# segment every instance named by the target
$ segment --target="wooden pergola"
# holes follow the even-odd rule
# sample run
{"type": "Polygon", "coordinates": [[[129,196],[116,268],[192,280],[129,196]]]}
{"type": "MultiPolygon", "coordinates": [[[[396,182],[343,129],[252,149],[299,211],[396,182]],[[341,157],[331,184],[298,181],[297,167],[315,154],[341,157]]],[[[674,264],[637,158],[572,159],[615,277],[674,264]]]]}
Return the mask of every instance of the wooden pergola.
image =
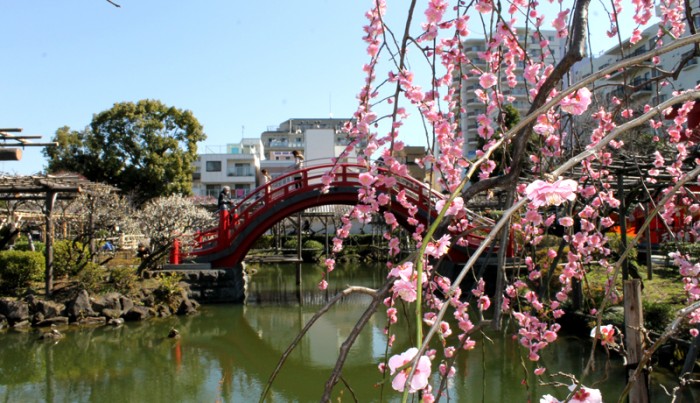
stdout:
{"type": "Polygon", "coordinates": [[[39,147],[56,146],[57,142],[40,143],[32,141],[43,137],[39,135],[25,135],[19,134],[24,130],[21,128],[0,128],[0,161],[17,161],[21,160],[22,154],[22,149],[26,147],[39,147]]]}
{"type": "Polygon", "coordinates": [[[0,176],[0,200],[7,201],[44,201],[43,210],[46,236],[45,243],[45,261],[46,265],[45,272],[45,286],[46,296],[50,295],[53,289],[53,256],[54,226],[53,213],[55,202],[59,200],[71,200],[81,194],[105,194],[119,190],[109,185],[89,181],[75,174],[60,175],[14,176],[0,176]]]}

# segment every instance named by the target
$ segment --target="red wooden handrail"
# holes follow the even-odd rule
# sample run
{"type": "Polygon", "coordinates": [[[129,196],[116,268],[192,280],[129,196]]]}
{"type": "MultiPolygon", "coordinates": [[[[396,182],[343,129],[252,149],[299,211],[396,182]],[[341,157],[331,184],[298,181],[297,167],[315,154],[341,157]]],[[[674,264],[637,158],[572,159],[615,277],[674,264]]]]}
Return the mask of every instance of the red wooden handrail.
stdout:
{"type": "MultiPolygon", "coordinates": [[[[257,188],[237,204],[230,209],[231,213],[224,211],[220,212],[219,226],[197,234],[194,248],[190,255],[201,256],[219,252],[227,248],[235,239],[236,234],[240,233],[242,228],[279,201],[285,200],[295,195],[312,191],[323,191],[325,187],[323,181],[325,176],[333,172],[332,178],[327,187],[348,187],[361,188],[359,175],[368,170],[364,165],[349,163],[332,164],[326,163],[307,167],[289,172],[257,188]],[[237,214],[233,220],[230,214],[237,214]]],[[[396,194],[404,190],[407,201],[419,208],[429,212],[432,218],[438,216],[434,206],[437,201],[444,199],[444,196],[427,185],[411,177],[393,174],[387,168],[379,167],[378,173],[395,178],[395,185],[390,189],[380,186],[379,191],[396,194]]],[[[474,226],[490,227],[495,223],[489,219],[467,210],[468,215],[474,226]]],[[[483,241],[484,237],[474,234],[469,234],[466,241],[473,246],[477,246],[483,241]]]]}

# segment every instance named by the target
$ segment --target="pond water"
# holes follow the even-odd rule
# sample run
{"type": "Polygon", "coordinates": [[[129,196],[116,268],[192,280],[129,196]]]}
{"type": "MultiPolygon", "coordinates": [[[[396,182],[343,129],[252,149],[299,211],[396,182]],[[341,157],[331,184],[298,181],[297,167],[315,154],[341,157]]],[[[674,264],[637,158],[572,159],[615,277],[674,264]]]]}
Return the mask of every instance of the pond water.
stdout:
{"type": "MultiPolygon", "coordinates": [[[[302,327],[332,293],[348,284],[378,286],[386,275],[381,267],[361,265],[338,267],[330,280],[330,290],[322,293],[315,288],[323,268],[309,265],[303,267],[302,292],[297,292],[294,265],[273,265],[260,268],[252,278],[248,305],[204,305],[199,314],[187,317],[174,317],[127,324],[123,327],[74,328],[65,331],[67,337],[57,342],[39,341],[37,331],[0,333],[0,402],[256,402],[281,354],[302,327]],[[166,338],[171,327],[180,331],[180,339],[166,338]]],[[[540,396],[549,393],[563,399],[566,390],[538,385],[524,351],[512,337],[498,334],[477,335],[478,344],[475,349],[459,356],[456,375],[448,387],[451,402],[539,401],[540,396]]],[[[369,296],[352,296],[322,317],[293,353],[272,388],[268,402],[317,402],[335,362],[338,350],[367,304],[369,296]]],[[[400,401],[400,395],[391,391],[389,381],[382,389],[382,377],[376,368],[386,351],[385,316],[382,312],[374,316],[352,350],[343,373],[344,385],[336,386],[335,397],[342,401],[400,401]]],[[[548,372],[580,373],[590,353],[591,341],[563,335],[560,340],[542,353],[542,365],[549,367],[548,372]]],[[[624,374],[621,359],[597,353],[597,371],[587,381],[603,391],[605,401],[616,401],[624,385],[624,374]]],[[[673,387],[673,377],[663,371],[654,371],[653,402],[670,401],[658,385],[673,387]]],[[[403,352],[408,346],[408,340],[398,337],[391,352],[403,352]]],[[[697,401],[699,395],[691,390],[679,401],[697,401]]]]}

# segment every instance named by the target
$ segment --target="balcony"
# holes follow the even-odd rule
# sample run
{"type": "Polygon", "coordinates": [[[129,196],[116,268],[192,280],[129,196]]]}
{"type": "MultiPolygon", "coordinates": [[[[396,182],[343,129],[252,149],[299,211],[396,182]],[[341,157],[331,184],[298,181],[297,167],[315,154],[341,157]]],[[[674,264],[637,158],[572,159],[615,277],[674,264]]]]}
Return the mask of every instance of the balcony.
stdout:
{"type": "MultiPolygon", "coordinates": [[[[697,56],[691,59],[683,66],[683,70],[696,66],[698,63],[697,56]]],[[[689,56],[694,54],[693,50],[686,52],[681,55],[681,60],[689,56]]]]}
{"type": "Polygon", "coordinates": [[[626,59],[638,56],[643,54],[647,52],[645,46],[642,46],[631,53],[623,57],[623,59],[626,59]]]}

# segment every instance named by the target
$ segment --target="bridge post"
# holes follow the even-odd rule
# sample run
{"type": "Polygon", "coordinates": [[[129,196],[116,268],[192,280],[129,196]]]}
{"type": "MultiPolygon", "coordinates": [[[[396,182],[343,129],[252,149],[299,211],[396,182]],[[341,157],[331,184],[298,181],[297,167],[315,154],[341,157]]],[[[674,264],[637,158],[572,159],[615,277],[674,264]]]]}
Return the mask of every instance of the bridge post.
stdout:
{"type": "Polygon", "coordinates": [[[302,214],[300,211],[297,215],[296,231],[297,233],[297,259],[298,261],[296,267],[296,284],[297,294],[298,300],[300,305],[303,305],[302,286],[302,236],[301,232],[302,228],[301,219],[302,221],[302,214]]]}
{"type": "Polygon", "coordinates": [[[218,242],[219,244],[227,242],[230,225],[230,215],[229,211],[225,209],[221,209],[219,212],[219,221],[218,242]]]}
{"type": "Polygon", "coordinates": [[[173,241],[172,248],[170,254],[170,263],[176,265],[180,264],[180,242],[178,238],[175,238],[173,241]]]}

